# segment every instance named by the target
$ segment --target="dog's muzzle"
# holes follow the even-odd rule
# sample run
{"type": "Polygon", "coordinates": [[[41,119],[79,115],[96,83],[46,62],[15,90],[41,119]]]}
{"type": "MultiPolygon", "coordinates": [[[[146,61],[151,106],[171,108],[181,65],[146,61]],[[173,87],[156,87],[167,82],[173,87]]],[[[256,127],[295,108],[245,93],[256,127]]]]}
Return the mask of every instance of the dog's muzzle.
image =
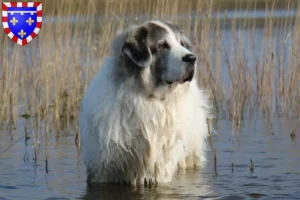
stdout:
{"type": "Polygon", "coordinates": [[[195,67],[195,65],[188,65],[187,67],[186,65],[185,72],[182,78],[182,82],[191,81],[194,75],[195,67]]]}
{"type": "Polygon", "coordinates": [[[182,60],[184,64],[184,71],[180,78],[181,79],[179,79],[175,81],[166,81],[166,83],[170,85],[174,83],[172,82],[185,83],[183,82],[191,81],[193,79],[195,70],[196,56],[193,54],[188,54],[183,57],[182,56],[182,60]]]}

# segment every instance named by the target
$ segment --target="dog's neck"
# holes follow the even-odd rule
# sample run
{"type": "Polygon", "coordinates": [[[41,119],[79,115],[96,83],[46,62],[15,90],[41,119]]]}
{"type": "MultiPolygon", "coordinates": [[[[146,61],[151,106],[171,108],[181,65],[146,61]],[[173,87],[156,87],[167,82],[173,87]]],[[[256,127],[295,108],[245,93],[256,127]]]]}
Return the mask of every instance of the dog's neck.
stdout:
{"type": "Polygon", "coordinates": [[[190,84],[191,83],[187,82],[185,83],[174,83],[171,85],[162,85],[157,87],[153,92],[148,94],[148,98],[151,99],[156,99],[160,101],[164,101],[168,99],[172,99],[176,96],[178,96],[185,95],[183,94],[187,91],[190,84]]]}

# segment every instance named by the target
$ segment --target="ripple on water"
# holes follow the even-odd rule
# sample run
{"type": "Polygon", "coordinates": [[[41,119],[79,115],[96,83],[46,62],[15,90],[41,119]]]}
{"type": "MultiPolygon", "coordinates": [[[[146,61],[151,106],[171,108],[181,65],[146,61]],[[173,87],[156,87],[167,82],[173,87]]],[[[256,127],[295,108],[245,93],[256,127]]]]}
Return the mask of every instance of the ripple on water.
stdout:
{"type": "Polygon", "coordinates": [[[245,164],[234,164],[234,168],[249,168],[249,165],[245,164]]]}
{"type": "Polygon", "coordinates": [[[222,197],[221,200],[244,200],[244,197],[236,195],[229,195],[231,196],[222,197]]]}
{"type": "Polygon", "coordinates": [[[267,168],[265,169],[270,168],[274,168],[274,165],[272,164],[267,164],[269,165],[265,165],[257,166],[261,168],[267,168]]]}
{"type": "Polygon", "coordinates": [[[241,185],[244,187],[261,187],[266,186],[266,185],[258,183],[248,183],[246,184],[241,185]]]}
{"type": "Polygon", "coordinates": [[[266,196],[265,194],[257,193],[248,193],[247,195],[251,197],[252,198],[260,198],[266,196]]]}
{"type": "Polygon", "coordinates": [[[11,186],[0,185],[0,189],[8,189],[12,190],[13,189],[19,189],[17,187],[11,186]]]}

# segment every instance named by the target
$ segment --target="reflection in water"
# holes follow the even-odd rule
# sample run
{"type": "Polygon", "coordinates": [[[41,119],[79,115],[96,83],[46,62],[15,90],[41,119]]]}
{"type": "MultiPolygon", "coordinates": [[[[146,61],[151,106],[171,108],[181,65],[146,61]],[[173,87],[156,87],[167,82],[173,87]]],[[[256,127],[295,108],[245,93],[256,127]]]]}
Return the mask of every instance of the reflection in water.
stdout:
{"type": "Polygon", "coordinates": [[[203,175],[200,168],[200,170],[193,170],[181,171],[172,183],[166,184],[162,184],[153,188],[149,188],[139,187],[133,188],[129,186],[113,184],[106,184],[94,186],[91,188],[86,187],[86,194],[81,198],[85,200],[90,200],[98,198],[103,199],[145,199],[154,200],[161,199],[165,200],[172,199],[198,199],[201,197],[209,198],[210,197],[217,197],[216,193],[214,193],[211,180],[210,182],[209,174],[203,175]]]}

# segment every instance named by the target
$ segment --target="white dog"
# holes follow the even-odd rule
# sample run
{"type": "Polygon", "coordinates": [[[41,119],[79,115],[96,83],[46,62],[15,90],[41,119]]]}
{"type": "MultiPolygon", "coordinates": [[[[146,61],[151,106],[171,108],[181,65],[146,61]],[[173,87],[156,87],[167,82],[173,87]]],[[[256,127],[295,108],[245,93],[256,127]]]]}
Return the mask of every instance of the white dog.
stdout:
{"type": "Polygon", "coordinates": [[[147,184],[171,181],[178,167],[184,168],[199,166],[205,158],[206,139],[208,135],[207,119],[210,107],[207,96],[199,89],[194,76],[196,57],[190,50],[190,42],[184,34],[175,24],[159,21],[150,21],[132,28],[118,35],[112,43],[111,57],[107,58],[100,71],[91,82],[83,99],[80,116],[80,127],[82,151],[82,155],[87,171],[89,183],[112,183],[147,184]]]}

